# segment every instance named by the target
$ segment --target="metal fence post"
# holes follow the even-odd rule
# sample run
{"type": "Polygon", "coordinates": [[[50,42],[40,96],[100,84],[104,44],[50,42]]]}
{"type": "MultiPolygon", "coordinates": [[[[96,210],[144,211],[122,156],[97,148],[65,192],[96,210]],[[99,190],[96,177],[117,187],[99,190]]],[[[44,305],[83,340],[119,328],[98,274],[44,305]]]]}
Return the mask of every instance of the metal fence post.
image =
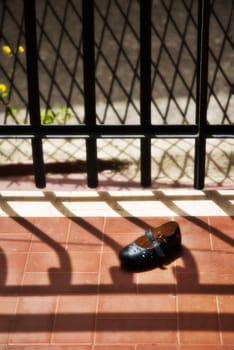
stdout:
{"type": "MultiPolygon", "coordinates": [[[[30,123],[32,127],[34,132],[38,131],[41,127],[40,112],[39,89],[38,68],[38,54],[37,45],[35,0],[24,0],[24,8],[25,30],[26,53],[27,65],[28,94],[28,106],[30,119],[30,123]]],[[[43,156],[42,140],[40,136],[36,136],[31,139],[32,149],[32,154],[34,169],[35,183],[38,188],[44,188],[46,184],[43,156]]]]}
{"type": "Polygon", "coordinates": [[[195,141],[195,160],[194,187],[197,189],[201,189],[204,187],[205,173],[206,149],[207,106],[207,99],[208,77],[208,60],[209,38],[209,17],[210,13],[209,0],[198,0],[198,24],[197,47],[197,89],[196,96],[197,94],[196,109],[196,122],[198,126],[198,133],[197,137],[195,141]]]}
{"type": "MultiPolygon", "coordinates": [[[[94,30],[94,0],[83,0],[82,4],[83,16],[83,50],[84,58],[83,56],[84,82],[84,95],[85,117],[85,122],[90,132],[95,131],[96,121],[96,109],[95,86],[95,53],[94,30]]],[[[86,141],[86,150],[88,185],[90,187],[96,187],[98,184],[97,153],[97,147],[96,140],[95,136],[91,137],[91,135],[86,141]]]]}
{"type": "MultiPolygon", "coordinates": [[[[140,110],[141,122],[142,128],[149,128],[151,124],[151,8],[152,4],[151,0],[147,1],[141,0],[140,5],[140,110]]],[[[145,135],[145,138],[141,139],[141,184],[146,187],[151,185],[151,138],[145,135]]]]}

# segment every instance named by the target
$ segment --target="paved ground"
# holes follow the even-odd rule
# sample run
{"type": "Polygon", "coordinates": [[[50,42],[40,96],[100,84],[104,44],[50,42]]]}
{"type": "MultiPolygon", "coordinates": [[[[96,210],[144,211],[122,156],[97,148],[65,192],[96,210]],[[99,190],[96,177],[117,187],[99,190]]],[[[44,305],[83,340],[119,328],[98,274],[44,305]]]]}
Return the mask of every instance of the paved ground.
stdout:
{"type": "Polygon", "coordinates": [[[177,189],[164,191],[106,192],[99,193],[95,191],[49,192],[32,191],[26,192],[0,191],[0,350],[6,350],[134,350],[233,350],[234,344],[233,321],[234,314],[233,291],[233,203],[233,191],[198,191],[177,189]],[[121,268],[118,255],[120,249],[144,233],[147,228],[158,226],[169,220],[174,220],[180,225],[183,245],[181,252],[159,267],[143,271],[127,272],[121,268]]]}

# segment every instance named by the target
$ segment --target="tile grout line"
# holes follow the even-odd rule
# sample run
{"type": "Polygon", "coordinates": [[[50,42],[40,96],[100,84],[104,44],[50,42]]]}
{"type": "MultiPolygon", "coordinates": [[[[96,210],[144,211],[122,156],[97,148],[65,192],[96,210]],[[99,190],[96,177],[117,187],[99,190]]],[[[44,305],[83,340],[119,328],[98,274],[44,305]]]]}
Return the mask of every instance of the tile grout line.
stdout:
{"type": "MultiPolygon", "coordinates": [[[[179,310],[179,300],[178,287],[177,270],[177,258],[175,261],[175,278],[176,282],[175,286],[176,300],[176,312],[177,330],[177,344],[180,348],[181,344],[180,327],[179,310]]],[[[177,216],[172,216],[172,220],[176,221],[177,216]]],[[[183,241],[181,236],[182,244],[183,247],[183,241]]],[[[181,235],[182,237],[182,233],[181,231],[181,235]]]]}
{"type": "Polygon", "coordinates": [[[57,295],[56,300],[54,314],[52,327],[51,331],[49,344],[51,344],[51,345],[55,343],[53,343],[54,335],[55,326],[57,318],[57,313],[60,299],[60,295],[57,295]]]}
{"type": "MultiPolygon", "coordinates": [[[[26,253],[26,258],[23,271],[22,276],[20,283],[20,291],[23,286],[23,282],[24,280],[27,267],[30,254],[32,243],[33,238],[33,234],[31,231],[31,237],[29,246],[26,253]]],[[[13,322],[12,329],[12,337],[15,334],[16,326],[17,325],[16,322],[17,311],[19,306],[20,299],[20,295],[17,295],[16,299],[15,310],[14,308],[15,321],[13,322]]],[[[8,334],[8,344],[10,339],[10,334],[8,334]]]]}
{"type": "Polygon", "coordinates": [[[99,301],[100,284],[101,280],[101,274],[102,260],[104,248],[104,232],[107,220],[105,216],[104,219],[102,229],[102,243],[100,248],[99,267],[98,272],[97,291],[96,307],[95,314],[94,332],[93,339],[93,348],[95,348],[96,342],[97,324],[98,317],[99,301]]]}
{"type": "Polygon", "coordinates": [[[223,338],[221,324],[221,319],[220,315],[221,315],[219,302],[218,297],[218,295],[215,296],[216,303],[217,313],[218,320],[219,330],[219,334],[220,342],[221,346],[225,345],[223,343],[223,338]]]}
{"type": "MultiPolygon", "coordinates": [[[[27,255],[24,267],[22,279],[20,285],[22,288],[24,279],[26,272],[27,268],[30,255],[32,250],[33,238],[33,232],[31,232],[31,237],[30,244],[28,248],[27,255]]],[[[32,222],[34,226],[34,218],[32,222]]]]}
{"type": "Polygon", "coordinates": [[[71,222],[72,220],[70,218],[66,217],[66,220],[68,220],[67,233],[66,238],[66,242],[65,247],[66,251],[68,251],[69,243],[70,236],[71,232],[71,222]]]}
{"type": "Polygon", "coordinates": [[[181,344],[180,334],[180,330],[179,313],[179,301],[178,288],[177,271],[177,261],[175,261],[175,276],[176,282],[175,286],[176,298],[176,312],[177,328],[177,345],[180,346],[181,344]]]}
{"type": "MultiPolygon", "coordinates": [[[[52,345],[53,343],[55,326],[57,318],[57,313],[59,305],[60,297],[60,295],[57,295],[56,300],[55,308],[54,313],[53,323],[51,331],[50,340],[50,344],[52,345]]],[[[67,232],[66,239],[65,250],[69,249],[68,248],[68,244],[70,233],[71,224],[71,220],[70,220],[66,217],[67,221],[68,219],[67,232]]]]}
{"type": "Polygon", "coordinates": [[[210,227],[210,216],[208,216],[207,219],[208,223],[209,237],[211,251],[214,251],[214,249],[212,235],[210,227]]]}

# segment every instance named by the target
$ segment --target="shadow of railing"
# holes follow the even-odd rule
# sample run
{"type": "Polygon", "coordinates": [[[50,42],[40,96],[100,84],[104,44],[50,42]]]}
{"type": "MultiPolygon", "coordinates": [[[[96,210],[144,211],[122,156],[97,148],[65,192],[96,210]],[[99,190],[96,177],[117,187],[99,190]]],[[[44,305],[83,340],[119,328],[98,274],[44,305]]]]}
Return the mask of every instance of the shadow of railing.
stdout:
{"type": "MultiPolygon", "coordinates": [[[[99,139],[97,143],[98,155],[97,165],[98,169],[99,187],[107,188],[134,187],[140,187],[140,157],[139,140],[131,139],[99,139]]],[[[55,186],[71,187],[75,190],[87,186],[87,178],[86,174],[87,168],[85,141],[76,139],[66,140],[51,139],[43,141],[43,146],[45,158],[45,171],[47,179],[47,188],[53,191],[55,186]]],[[[152,140],[152,160],[151,164],[152,170],[152,185],[155,189],[169,186],[184,187],[192,187],[194,167],[194,141],[190,139],[182,140],[177,139],[160,140],[152,140]]],[[[21,185],[22,189],[30,184],[34,188],[34,172],[30,151],[30,140],[3,139],[0,143],[1,150],[0,157],[0,179],[1,189],[8,187],[13,189],[21,185]]],[[[206,188],[222,186],[232,186],[233,156],[232,151],[234,143],[232,139],[220,140],[207,140],[206,161],[206,188]]]]}
{"type": "MultiPolygon", "coordinates": [[[[40,239],[56,252],[60,263],[60,268],[48,268],[50,285],[6,285],[7,267],[7,259],[3,250],[0,251],[0,269],[1,273],[0,286],[0,296],[31,296],[70,295],[119,294],[130,294],[134,295],[138,285],[134,282],[133,273],[126,273],[125,284],[119,285],[115,279],[115,273],[112,274],[112,283],[91,284],[87,285],[75,284],[71,283],[72,267],[69,252],[59,243],[55,241],[30,221],[18,215],[7,202],[10,199],[6,196],[2,198],[2,210],[15,221],[40,239]],[[136,287],[131,290],[129,286],[136,287]],[[57,278],[59,274],[61,278],[57,278]]],[[[156,316],[154,312],[115,312],[83,313],[56,313],[56,318],[61,326],[56,327],[55,332],[62,331],[90,331],[89,323],[84,321],[91,318],[126,318],[135,319],[143,317],[147,319],[155,318],[160,319],[175,319],[175,324],[164,322],[160,325],[162,331],[177,330],[176,313],[159,311],[156,316]]],[[[199,283],[199,268],[191,250],[184,246],[180,257],[183,261],[184,267],[175,268],[175,291],[179,273],[193,272],[193,285],[186,284],[181,290],[177,290],[177,294],[222,295],[233,295],[233,285],[229,284],[218,285],[211,283],[199,283]]],[[[66,214],[72,222],[90,232],[94,237],[104,240],[107,245],[112,248],[113,254],[117,254],[121,247],[115,239],[107,235],[89,222],[89,220],[82,217],[76,217],[63,203],[68,197],[58,197],[53,193],[44,191],[44,197],[38,200],[49,201],[62,215],[66,214]]],[[[207,225],[198,217],[187,216],[186,211],[181,209],[174,203],[175,199],[182,198],[178,195],[165,195],[161,190],[151,196],[131,196],[128,200],[135,200],[140,198],[144,201],[149,200],[155,200],[155,196],[178,215],[184,216],[189,221],[199,227],[207,229],[207,225]]],[[[11,315],[2,313],[0,317],[0,325],[11,321],[18,322],[24,317],[32,326],[29,331],[36,332],[47,330],[46,315],[40,314],[29,314],[11,315]]],[[[203,331],[218,330],[214,323],[209,321],[217,315],[212,312],[183,312],[179,311],[179,315],[192,317],[196,319],[201,318],[206,321],[203,331]]],[[[113,197],[108,193],[102,192],[96,197],[70,197],[69,200],[78,200],[91,202],[102,199],[115,211],[117,207],[116,204],[122,195],[113,197]]],[[[141,287],[141,294],[171,294],[172,285],[163,283],[159,284],[147,283],[141,287]]],[[[227,199],[233,199],[232,195],[222,196],[214,191],[212,197],[217,205],[221,205],[228,215],[232,215],[233,209],[226,203],[227,199]]],[[[233,314],[222,312],[222,331],[228,332],[232,330],[233,314]]],[[[125,218],[139,227],[143,230],[147,227],[147,222],[142,218],[134,217],[123,208],[125,218]]],[[[220,230],[210,226],[211,234],[233,247],[233,240],[220,230]]],[[[125,324],[118,323],[118,330],[125,331],[140,330],[143,324],[135,322],[129,322],[127,328],[125,324]]],[[[201,329],[199,323],[191,329],[191,325],[183,324],[183,330],[191,330],[201,329]]],[[[147,322],[147,330],[154,330],[158,327],[158,323],[147,322]]],[[[193,197],[192,195],[185,198],[195,200],[204,199],[204,195],[193,197]]],[[[120,266],[112,266],[113,271],[118,270],[116,276],[122,271],[120,266]]],[[[105,326],[105,331],[112,331],[113,327],[107,322],[105,326]]],[[[19,332],[27,331],[27,327],[21,327],[19,332]]],[[[211,194],[206,191],[205,195],[211,198],[211,194]]],[[[6,330],[0,327],[0,333],[6,330]]],[[[36,199],[31,197],[24,201],[36,199]]],[[[14,332],[13,328],[8,332],[14,332]]],[[[14,200],[11,195],[10,200],[14,200]]],[[[118,204],[118,214],[120,209],[118,204]]],[[[231,250],[228,254],[232,255],[231,250]]]]}
{"type": "MultiPolygon", "coordinates": [[[[75,332],[78,331],[90,331],[90,320],[95,319],[96,315],[95,313],[80,313],[78,314],[71,313],[57,314],[56,318],[62,326],[57,326],[55,332],[64,331],[75,332]]],[[[160,328],[158,323],[159,322],[148,322],[145,326],[145,331],[151,331],[159,329],[160,331],[177,330],[177,325],[174,313],[164,312],[157,314],[157,318],[161,317],[160,328]],[[174,323],[167,322],[174,319],[174,323]]],[[[26,317],[28,321],[32,326],[29,331],[36,332],[48,331],[48,315],[38,314],[21,314],[16,317],[16,321],[26,317]]],[[[126,332],[134,330],[142,331],[142,322],[138,322],[142,317],[142,313],[135,313],[125,314],[124,317],[128,316],[136,322],[128,322],[126,328],[126,321],[119,322],[114,331],[121,331],[126,332]]],[[[204,332],[211,331],[218,331],[217,326],[212,321],[216,315],[215,313],[197,312],[190,312],[189,316],[195,320],[202,319],[205,326],[201,328],[204,332]]],[[[223,313],[222,318],[225,325],[224,331],[228,332],[233,330],[233,314],[227,313],[223,313]]],[[[123,317],[123,314],[119,313],[102,313],[99,317],[107,320],[107,321],[123,317]]],[[[12,317],[9,315],[4,315],[0,314],[0,322],[8,322],[12,321],[12,317]]],[[[191,328],[189,324],[184,323],[183,330],[188,330],[192,331],[201,330],[199,326],[191,328]]],[[[112,322],[105,322],[105,331],[113,332],[113,326],[112,322]]],[[[144,319],[151,320],[155,320],[155,313],[144,313],[144,319]]],[[[16,332],[23,332],[26,330],[22,328],[16,332]]],[[[181,312],[181,317],[189,314],[181,312]]]]}

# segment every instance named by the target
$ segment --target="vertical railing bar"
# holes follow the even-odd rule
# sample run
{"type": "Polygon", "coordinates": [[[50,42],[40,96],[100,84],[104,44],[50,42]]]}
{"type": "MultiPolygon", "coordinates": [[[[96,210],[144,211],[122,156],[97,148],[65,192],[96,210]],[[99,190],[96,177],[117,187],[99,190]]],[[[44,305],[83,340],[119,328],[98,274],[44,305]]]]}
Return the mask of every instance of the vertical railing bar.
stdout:
{"type": "MultiPolygon", "coordinates": [[[[37,34],[36,31],[36,17],[35,0],[24,0],[24,8],[25,30],[26,55],[27,67],[28,95],[28,105],[30,121],[33,130],[37,131],[41,128],[40,113],[39,89],[38,66],[37,34]]],[[[35,183],[38,188],[44,188],[46,184],[45,173],[45,168],[43,158],[43,152],[42,141],[41,137],[36,137],[31,140],[32,150],[32,156],[33,160],[34,170],[35,183]]]]}
{"type": "MultiPolygon", "coordinates": [[[[140,3],[140,109],[141,127],[147,127],[151,125],[151,0],[147,1],[141,0],[140,3]]],[[[140,146],[141,154],[141,182],[142,186],[146,187],[151,185],[151,140],[148,136],[147,138],[141,139],[141,148],[140,146]]]]}
{"type": "MultiPolygon", "coordinates": [[[[95,57],[94,24],[94,0],[82,0],[83,24],[83,60],[84,82],[84,95],[85,117],[85,122],[88,127],[90,131],[95,130],[96,122],[96,108],[95,85],[95,57]]],[[[87,174],[87,178],[88,186],[92,188],[97,187],[98,183],[97,155],[97,142],[95,137],[91,137],[86,140],[87,174]]]]}
{"type": "Polygon", "coordinates": [[[209,9],[209,0],[198,0],[198,33],[197,56],[197,86],[196,117],[196,122],[198,125],[198,136],[195,141],[195,157],[194,180],[194,187],[197,189],[201,189],[204,187],[205,175],[206,143],[206,136],[207,114],[207,100],[208,78],[208,60],[209,38],[209,9]]]}

